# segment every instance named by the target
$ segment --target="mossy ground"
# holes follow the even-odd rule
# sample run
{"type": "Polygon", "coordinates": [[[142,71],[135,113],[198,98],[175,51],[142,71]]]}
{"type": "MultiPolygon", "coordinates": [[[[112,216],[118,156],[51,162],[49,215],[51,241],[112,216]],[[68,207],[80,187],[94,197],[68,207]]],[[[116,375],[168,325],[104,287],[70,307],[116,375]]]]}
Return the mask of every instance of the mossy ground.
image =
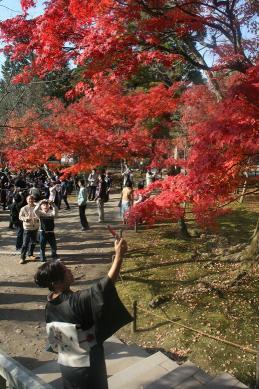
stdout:
{"type": "Polygon", "coordinates": [[[156,317],[139,309],[137,323],[137,333],[131,334],[129,325],[118,333],[123,339],[137,343],[149,349],[163,349],[179,360],[189,359],[213,375],[223,371],[231,373],[244,383],[253,385],[255,381],[255,368],[256,356],[243,350],[201,335],[180,326],[182,324],[232,342],[251,348],[256,350],[256,340],[259,322],[258,304],[259,300],[259,263],[221,260],[219,256],[213,256],[213,251],[226,249],[233,245],[248,242],[255,227],[259,212],[258,198],[252,197],[242,205],[236,205],[232,213],[221,218],[219,229],[211,234],[184,240],[179,237],[176,224],[158,225],[149,228],[143,226],[138,232],[128,231],[125,235],[129,245],[129,251],[123,264],[122,279],[118,284],[119,293],[126,305],[130,308],[132,300],[137,300],[139,305],[161,317],[156,317]],[[149,305],[158,296],[163,303],[154,308],[149,305]],[[241,272],[246,275],[237,282],[231,284],[241,272]],[[211,289],[204,288],[204,282],[217,287],[211,289]],[[167,318],[181,318],[174,323],[168,322],[167,318]]]}

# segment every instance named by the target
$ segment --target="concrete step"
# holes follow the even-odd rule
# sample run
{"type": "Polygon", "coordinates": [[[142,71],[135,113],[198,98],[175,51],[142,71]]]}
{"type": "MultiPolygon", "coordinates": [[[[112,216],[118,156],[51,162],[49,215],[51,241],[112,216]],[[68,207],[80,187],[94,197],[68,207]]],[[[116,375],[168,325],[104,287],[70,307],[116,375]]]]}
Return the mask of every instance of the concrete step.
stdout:
{"type": "Polygon", "coordinates": [[[239,381],[234,377],[227,373],[222,373],[213,379],[202,388],[203,389],[248,389],[248,387],[239,381]]]}
{"type": "Polygon", "coordinates": [[[167,374],[171,371],[178,368],[179,365],[175,362],[171,360],[161,352],[158,352],[138,362],[110,377],[108,381],[109,385],[109,389],[137,389],[142,388],[146,385],[154,381],[167,374]]]}
{"type": "Polygon", "coordinates": [[[63,386],[59,366],[55,359],[53,360],[44,364],[33,370],[33,372],[36,376],[40,378],[45,382],[51,385],[53,388],[58,389],[63,389],[63,386]]]}
{"type": "Polygon", "coordinates": [[[187,361],[187,362],[173,370],[167,374],[155,381],[151,383],[143,386],[146,389],[163,389],[167,388],[188,389],[196,389],[201,388],[203,384],[211,380],[211,377],[204,372],[191,362],[187,361]]]}
{"type": "Polygon", "coordinates": [[[119,372],[119,371],[123,370],[136,363],[143,359],[147,358],[151,354],[148,354],[145,350],[134,344],[131,345],[127,345],[121,342],[120,343],[112,341],[110,341],[111,338],[104,343],[105,357],[108,377],[113,375],[119,372]]]}
{"type": "MultiPolygon", "coordinates": [[[[109,376],[113,375],[124,369],[149,356],[147,352],[136,345],[130,345],[128,346],[119,340],[116,336],[113,336],[104,342],[104,347],[107,370],[108,377],[109,376]]],[[[45,382],[50,384],[56,389],[63,389],[59,366],[55,359],[42,365],[33,371],[33,372],[45,382]]]]}

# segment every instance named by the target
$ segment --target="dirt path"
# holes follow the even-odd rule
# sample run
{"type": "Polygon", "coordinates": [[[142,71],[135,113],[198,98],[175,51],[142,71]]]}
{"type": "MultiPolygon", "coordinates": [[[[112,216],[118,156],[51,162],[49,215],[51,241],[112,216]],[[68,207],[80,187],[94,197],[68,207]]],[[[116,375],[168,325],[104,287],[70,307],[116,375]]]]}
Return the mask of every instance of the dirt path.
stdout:
{"type": "MultiPolygon", "coordinates": [[[[15,245],[15,231],[8,229],[8,212],[0,211],[0,318],[1,322],[0,331],[0,348],[26,366],[31,369],[35,368],[45,361],[53,359],[53,354],[46,352],[45,347],[46,342],[44,312],[46,297],[48,293],[47,289],[38,288],[34,285],[33,276],[40,263],[36,261],[27,262],[24,266],[19,264],[19,254],[14,251],[15,245]]],[[[105,275],[111,261],[112,254],[113,240],[106,228],[106,224],[97,223],[97,211],[95,202],[89,202],[86,212],[90,226],[90,231],[81,231],[81,227],[79,222],[78,209],[75,202],[75,198],[70,198],[71,210],[62,209],[56,222],[56,233],[59,258],[70,267],[75,276],[74,290],[85,288],[95,280],[105,275]]],[[[105,216],[106,222],[118,228],[119,224],[119,217],[117,205],[118,201],[118,195],[112,195],[109,203],[105,204],[105,216]]],[[[38,245],[34,254],[39,255],[38,245]]],[[[50,254],[47,248],[46,255],[50,254]]]]}

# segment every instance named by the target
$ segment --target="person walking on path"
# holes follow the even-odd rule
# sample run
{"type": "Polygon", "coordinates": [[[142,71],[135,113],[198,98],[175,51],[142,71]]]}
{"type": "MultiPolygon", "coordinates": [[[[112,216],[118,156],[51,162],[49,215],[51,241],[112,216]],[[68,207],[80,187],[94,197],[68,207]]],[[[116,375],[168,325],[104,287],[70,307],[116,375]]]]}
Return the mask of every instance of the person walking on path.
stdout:
{"type": "Polygon", "coordinates": [[[80,220],[82,227],[82,229],[83,231],[89,229],[89,226],[85,213],[87,201],[87,191],[85,187],[85,184],[83,180],[79,180],[81,181],[78,181],[79,188],[78,199],[79,212],[80,220]]]}
{"type": "Polygon", "coordinates": [[[40,200],[41,196],[40,190],[39,189],[36,185],[35,181],[32,186],[29,190],[29,194],[31,194],[34,198],[37,203],[40,200]]]}
{"type": "Polygon", "coordinates": [[[125,186],[122,191],[121,196],[121,214],[122,220],[125,225],[126,222],[125,215],[126,213],[133,204],[134,198],[133,186],[131,181],[129,180],[128,180],[125,185],[125,186]]]}
{"type": "Polygon", "coordinates": [[[122,181],[122,188],[127,184],[125,183],[129,181],[133,182],[133,177],[132,170],[130,169],[126,163],[124,165],[124,169],[122,173],[123,180],[122,181]]]}
{"type": "Polygon", "coordinates": [[[109,201],[110,189],[111,191],[112,183],[112,179],[108,171],[106,171],[105,174],[106,189],[107,197],[107,201],[109,201]]]}
{"type": "Polygon", "coordinates": [[[66,179],[62,179],[61,182],[61,192],[60,203],[58,208],[60,209],[62,200],[63,200],[66,206],[66,208],[64,209],[69,210],[70,208],[70,206],[67,199],[68,191],[68,181],[66,179]]]}
{"type": "Polygon", "coordinates": [[[27,251],[31,260],[36,258],[33,255],[33,254],[37,239],[37,233],[39,226],[39,220],[34,211],[35,206],[34,197],[30,195],[26,197],[27,205],[21,208],[19,215],[19,219],[23,222],[23,230],[24,228],[23,237],[23,242],[21,252],[21,257],[20,264],[26,263],[25,259],[27,251]]]}
{"type": "Polygon", "coordinates": [[[149,168],[146,173],[146,186],[149,186],[153,181],[154,183],[155,176],[154,172],[153,174],[152,172],[149,168]]]}
{"type": "Polygon", "coordinates": [[[39,218],[40,222],[40,232],[39,236],[40,244],[40,261],[44,262],[46,261],[45,248],[46,250],[46,245],[48,242],[51,248],[52,258],[55,259],[57,258],[57,248],[55,235],[54,230],[55,227],[54,220],[57,216],[58,210],[54,203],[49,202],[48,200],[44,199],[39,202],[36,206],[34,210],[35,214],[39,218]]]}
{"type": "Polygon", "coordinates": [[[92,169],[92,170],[88,177],[88,197],[89,201],[93,201],[95,198],[96,191],[98,180],[98,176],[96,172],[96,169],[92,169]]]}
{"type": "Polygon", "coordinates": [[[100,174],[98,179],[98,183],[96,193],[96,201],[98,213],[98,221],[99,223],[104,222],[104,203],[107,202],[107,197],[108,199],[107,192],[107,184],[105,180],[105,174],[100,174]]]}
{"type": "Polygon", "coordinates": [[[11,221],[15,227],[17,236],[16,239],[16,251],[21,250],[23,242],[23,223],[19,218],[19,213],[22,207],[24,200],[23,195],[16,193],[13,199],[12,205],[11,203],[10,208],[10,217],[11,221]]]}
{"type": "Polygon", "coordinates": [[[107,275],[89,289],[73,292],[70,288],[74,280],[72,272],[61,261],[50,261],[40,266],[34,277],[35,283],[41,287],[48,287],[51,292],[48,296],[45,313],[49,346],[49,351],[58,352],[58,361],[61,371],[64,389],[108,389],[108,385],[103,346],[103,342],[123,326],[132,321],[131,316],[120,300],[114,284],[119,274],[124,254],[127,250],[127,242],[121,239],[115,241],[115,258],[107,275]]]}

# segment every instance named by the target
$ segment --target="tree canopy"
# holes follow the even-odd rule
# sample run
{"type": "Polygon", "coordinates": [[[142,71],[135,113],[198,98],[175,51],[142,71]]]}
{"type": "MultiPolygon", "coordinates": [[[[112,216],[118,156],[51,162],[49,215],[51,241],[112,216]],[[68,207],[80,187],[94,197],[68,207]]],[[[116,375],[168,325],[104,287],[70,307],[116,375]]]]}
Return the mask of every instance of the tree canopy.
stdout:
{"type": "Polygon", "coordinates": [[[5,137],[6,157],[15,168],[39,166],[51,155],[60,156],[64,154],[76,156],[78,163],[70,170],[74,172],[121,158],[148,157],[151,165],[162,167],[180,166],[185,169],[183,173],[152,184],[146,191],[150,198],[133,208],[130,216],[132,220],[142,214],[150,222],[167,218],[177,219],[185,215],[182,203],[190,203],[197,220],[202,224],[212,221],[223,209],[223,205],[232,199],[234,190],[242,180],[242,174],[253,162],[254,156],[258,154],[258,109],[256,103],[258,80],[258,68],[256,64],[255,35],[255,3],[250,1],[223,0],[188,1],[154,0],[100,0],[54,0],[46,2],[43,14],[33,19],[28,18],[28,9],[36,4],[33,0],[22,0],[24,15],[0,23],[1,37],[5,44],[4,50],[14,62],[30,58],[12,82],[29,82],[35,78],[44,79],[53,71],[59,71],[68,66],[74,69],[71,87],[65,96],[69,100],[65,104],[57,99],[47,101],[45,107],[47,114],[43,119],[31,108],[22,116],[12,116],[5,137]],[[183,160],[172,158],[175,146],[185,148],[187,157],[183,160]],[[200,76],[200,71],[204,73],[205,83],[200,76]]]}

